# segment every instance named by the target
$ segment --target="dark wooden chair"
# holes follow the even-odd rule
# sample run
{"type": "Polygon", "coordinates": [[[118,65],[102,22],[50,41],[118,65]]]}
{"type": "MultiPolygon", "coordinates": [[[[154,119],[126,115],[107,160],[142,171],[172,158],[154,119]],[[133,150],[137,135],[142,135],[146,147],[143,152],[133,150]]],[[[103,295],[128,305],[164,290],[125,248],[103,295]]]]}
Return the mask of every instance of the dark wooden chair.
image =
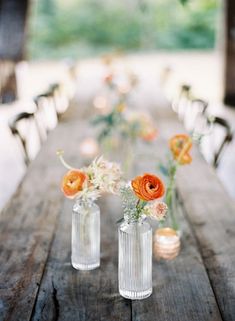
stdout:
{"type": "Polygon", "coordinates": [[[36,106],[37,112],[37,116],[41,127],[44,127],[46,133],[45,137],[46,137],[49,131],[53,130],[56,126],[58,122],[58,117],[56,109],[54,95],[54,91],[51,89],[46,92],[35,97],[34,102],[36,106]]]}
{"type": "Polygon", "coordinates": [[[35,113],[22,112],[12,117],[9,121],[9,127],[13,136],[17,139],[20,145],[23,154],[24,162],[27,167],[30,162],[36,155],[40,148],[42,141],[38,124],[35,118],[35,113]]]}
{"type": "Polygon", "coordinates": [[[233,138],[233,133],[230,125],[228,121],[223,118],[215,116],[212,120],[214,128],[219,127],[224,130],[224,136],[218,148],[215,152],[214,154],[213,165],[216,169],[218,167],[221,157],[222,154],[225,148],[228,144],[232,142],[233,138]]]}
{"type": "Polygon", "coordinates": [[[178,93],[176,98],[174,100],[173,98],[172,107],[173,111],[175,111],[178,115],[180,119],[182,119],[184,118],[184,114],[187,107],[191,100],[192,95],[191,90],[191,86],[187,84],[182,84],[184,85],[181,85],[178,93]]]}
{"type": "Polygon", "coordinates": [[[207,116],[207,123],[211,128],[210,133],[202,138],[201,146],[202,152],[208,162],[209,162],[216,168],[219,166],[223,153],[226,147],[233,139],[233,132],[229,123],[226,119],[216,116],[207,116]]]}
{"type": "Polygon", "coordinates": [[[202,99],[198,98],[195,98],[190,100],[186,107],[183,120],[185,128],[190,132],[194,132],[192,131],[194,130],[198,117],[204,117],[205,114],[208,107],[208,102],[202,99]]]}
{"type": "Polygon", "coordinates": [[[63,84],[59,83],[55,83],[50,86],[50,91],[52,92],[54,101],[55,107],[57,114],[58,118],[66,111],[69,105],[69,98],[67,94],[63,84]]]}

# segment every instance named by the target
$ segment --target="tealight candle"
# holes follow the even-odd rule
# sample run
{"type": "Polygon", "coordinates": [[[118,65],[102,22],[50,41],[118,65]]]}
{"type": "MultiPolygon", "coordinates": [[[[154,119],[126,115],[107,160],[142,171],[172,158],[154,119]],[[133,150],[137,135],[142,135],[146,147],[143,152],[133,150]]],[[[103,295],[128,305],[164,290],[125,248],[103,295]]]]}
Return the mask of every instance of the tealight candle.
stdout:
{"type": "Polygon", "coordinates": [[[173,259],[177,257],[180,251],[180,238],[176,231],[171,228],[167,227],[165,228],[161,228],[157,229],[154,235],[154,243],[153,248],[154,256],[158,259],[162,258],[168,260],[169,260],[173,259]]]}
{"type": "Polygon", "coordinates": [[[82,155],[88,158],[91,158],[97,155],[98,153],[98,145],[96,141],[92,138],[87,138],[81,143],[80,147],[80,151],[82,155]]]}

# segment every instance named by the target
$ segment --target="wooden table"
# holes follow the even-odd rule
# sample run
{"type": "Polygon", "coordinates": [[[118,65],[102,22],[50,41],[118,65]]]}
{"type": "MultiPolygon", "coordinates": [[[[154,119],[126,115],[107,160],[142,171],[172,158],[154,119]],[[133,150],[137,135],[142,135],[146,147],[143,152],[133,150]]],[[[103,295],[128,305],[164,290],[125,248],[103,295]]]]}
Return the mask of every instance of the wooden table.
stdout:
{"type": "MultiPolygon", "coordinates": [[[[118,263],[117,230],[116,220],[122,216],[119,200],[113,196],[100,200],[101,214],[101,269],[86,272],[78,271],[72,268],[70,262],[71,212],[72,202],[65,199],[58,188],[64,169],[56,158],[56,149],[61,148],[65,149],[67,161],[79,167],[82,163],[79,153],[79,144],[84,137],[91,135],[91,130],[83,119],[78,106],[74,105],[57,128],[51,135],[36,159],[31,165],[22,183],[1,215],[0,232],[0,320],[26,320],[107,321],[117,320],[154,321],[187,321],[191,320],[200,321],[235,320],[235,206],[221,185],[213,169],[208,166],[202,158],[196,147],[193,152],[193,164],[180,169],[177,182],[182,212],[181,224],[183,229],[182,248],[180,256],[173,261],[153,262],[153,295],[147,299],[140,301],[132,301],[122,298],[118,292],[118,263]]],[[[153,155],[153,149],[159,156],[166,152],[168,138],[173,134],[182,131],[182,127],[170,110],[156,109],[155,116],[160,132],[160,136],[145,162],[139,161],[138,174],[147,169],[151,171],[156,170],[156,161],[153,155]]]]}

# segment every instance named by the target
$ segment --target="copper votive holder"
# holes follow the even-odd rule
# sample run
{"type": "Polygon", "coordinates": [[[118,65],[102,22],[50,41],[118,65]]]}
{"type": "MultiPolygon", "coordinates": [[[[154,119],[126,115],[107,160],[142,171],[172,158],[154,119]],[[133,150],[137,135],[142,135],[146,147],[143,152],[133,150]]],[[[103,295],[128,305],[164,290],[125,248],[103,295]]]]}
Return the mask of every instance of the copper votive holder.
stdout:
{"type": "Polygon", "coordinates": [[[177,257],[180,251],[180,237],[177,232],[173,229],[168,227],[164,228],[160,228],[155,231],[154,235],[153,252],[154,256],[156,259],[160,259],[171,260],[177,257]]]}

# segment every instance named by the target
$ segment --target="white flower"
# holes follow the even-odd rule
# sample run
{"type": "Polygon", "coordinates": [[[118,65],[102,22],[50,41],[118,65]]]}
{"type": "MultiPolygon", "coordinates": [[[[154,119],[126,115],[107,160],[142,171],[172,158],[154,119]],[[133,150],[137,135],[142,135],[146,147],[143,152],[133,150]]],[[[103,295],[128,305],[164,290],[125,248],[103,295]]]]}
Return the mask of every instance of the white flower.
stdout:
{"type": "Polygon", "coordinates": [[[103,158],[103,156],[100,157],[95,159],[92,163],[86,170],[86,172],[90,179],[91,185],[95,188],[97,188],[100,192],[116,194],[118,192],[120,183],[121,181],[122,173],[120,167],[120,165],[116,163],[109,162],[103,158]]]}
{"type": "Polygon", "coordinates": [[[146,205],[144,209],[146,214],[147,215],[156,220],[161,221],[165,219],[167,212],[168,208],[166,204],[164,202],[156,200],[156,201],[151,202],[146,205]]]}
{"type": "Polygon", "coordinates": [[[95,201],[97,199],[102,195],[99,194],[101,194],[99,190],[97,189],[95,189],[90,187],[86,187],[81,191],[80,191],[78,195],[75,197],[78,199],[89,200],[87,199],[95,201]]]}

